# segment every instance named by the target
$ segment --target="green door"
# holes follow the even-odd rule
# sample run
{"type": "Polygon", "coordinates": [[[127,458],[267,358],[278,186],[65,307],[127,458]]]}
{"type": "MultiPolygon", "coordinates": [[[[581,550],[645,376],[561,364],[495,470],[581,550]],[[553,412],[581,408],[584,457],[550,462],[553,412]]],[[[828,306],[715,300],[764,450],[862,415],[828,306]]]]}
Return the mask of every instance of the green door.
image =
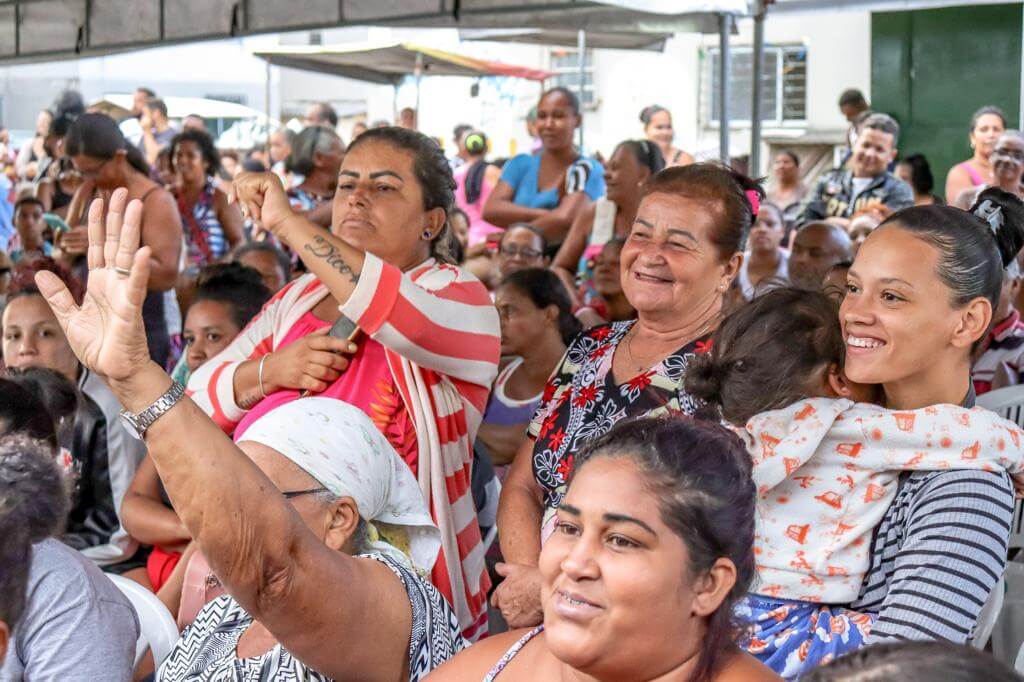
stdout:
{"type": "Polygon", "coordinates": [[[984,105],[998,105],[1006,114],[1009,127],[1016,128],[1019,119],[1022,7],[1018,4],[982,5],[903,12],[873,13],[872,18],[872,109],[892,114],[901,123],[902,135],[899,146],[902,157],[918,151],[928,158],[936,181],[935,194],[943,195],[946,174],[951,166],[970,157],[967,130],[972,112],[984,105]]]}

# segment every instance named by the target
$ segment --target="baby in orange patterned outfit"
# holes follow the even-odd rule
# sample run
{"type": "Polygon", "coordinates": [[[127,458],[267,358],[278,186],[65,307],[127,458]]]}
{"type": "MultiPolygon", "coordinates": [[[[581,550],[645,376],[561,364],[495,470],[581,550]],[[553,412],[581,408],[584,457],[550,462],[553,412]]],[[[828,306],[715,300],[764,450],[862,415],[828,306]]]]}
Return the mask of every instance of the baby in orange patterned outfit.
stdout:
{"type": "MultiPolygon", "coordinates": [[[[1017,426],[984,409],[941,404],[913,411],[893,411],[868,402],[876,396],[873,388],[852,384],[843,376],[844,346],[835,304],[819,293],[780,288],[757,299],[727,318],[715,335],[711,352],[695,359],[688,368],[686,390],[703,399],[743,439],[751,455],[759,494],[755,552],[759,577],[756,593],[739,612],[754,621],[756,632],[746,648],[764,660],[800,641],[792,654],[801,665],[815,645],[829,657],[856,647],[849,631],[858,629],[856,641],[866,635],[871,621],[842,608],[839,613],[818,606],[847,604],[856,599],[870,562],[870,536],[894,498],[900,472],[907,470],[968,469],[1007,470],[1019,485],[1024,466],[1024,435],[1017,426]],[[808,632],[802,632],[797,613],[809,606],[808,632]]],[[[769,666],[786,676],[787,663],[769,666]]]]}

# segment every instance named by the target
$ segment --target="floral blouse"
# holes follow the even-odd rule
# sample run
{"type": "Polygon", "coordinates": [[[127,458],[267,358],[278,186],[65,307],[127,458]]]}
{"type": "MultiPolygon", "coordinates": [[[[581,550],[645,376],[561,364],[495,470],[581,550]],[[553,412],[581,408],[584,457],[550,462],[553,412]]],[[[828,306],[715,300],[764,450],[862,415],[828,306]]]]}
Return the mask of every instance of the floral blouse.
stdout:
{"type": "Polygon", "coordinates": [[[628,320],[595,327],[582,333],[573,340],[548,384],[528,431],[534,442],[532,466],[535,479],[545,493],[546,522],[562,500],[575,453],[590,441],[606,433],[619,421],[628,417],[648,417],[671,413],[694,414],[702,404],[683,390],[683,381],[687,365],[694,354],[709,351],[710,340],[698,339],[668,356],[659,364],[621,384],[616,384],[612,372],[612,360],[617,347],[635,322],[628,320]]]}

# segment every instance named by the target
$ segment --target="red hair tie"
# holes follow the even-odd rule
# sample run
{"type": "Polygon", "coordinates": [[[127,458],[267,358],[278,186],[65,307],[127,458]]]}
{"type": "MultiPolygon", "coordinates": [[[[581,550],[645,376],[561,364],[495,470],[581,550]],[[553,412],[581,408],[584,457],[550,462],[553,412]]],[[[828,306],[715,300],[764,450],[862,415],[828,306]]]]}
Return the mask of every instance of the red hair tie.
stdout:
{"type": "Polygon", "coordinates": [[[758,193],[756,190],[750,189],[745,192],[747,198],[751,208],[755,220],[759,214],[760,202],[760,198],[758,193]]]}

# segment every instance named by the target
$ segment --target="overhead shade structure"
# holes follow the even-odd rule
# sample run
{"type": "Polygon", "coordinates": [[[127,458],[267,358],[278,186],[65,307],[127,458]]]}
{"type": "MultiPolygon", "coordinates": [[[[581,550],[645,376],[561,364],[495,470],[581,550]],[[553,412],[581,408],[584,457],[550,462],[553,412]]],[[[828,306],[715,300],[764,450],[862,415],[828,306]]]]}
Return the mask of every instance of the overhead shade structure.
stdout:
{"type": "Polygon", "coordinates": [[[274,65],[300,69],[382,84],[398,85],[406,76],[420,74],[424,76],[509,76],[538,81],[547,79],[553,74],[545,70],[470,57],[439,49],[410,43],[390,42],[386,43],[364,43],[329,46],[284,46],[254,53],[274,65]]]}
{"type": "MultiPolygon", "coordinates": [[[[460,40],[471,41],[506,42],[549,46],[576,47],[578,42],[578,31],[569,29],[516,28],[498,28],[494,29],[459,29],[460,40]]],[[[608,31],[591,31],[586,34],[587,46],[593,49],[616,49],[652,51],[659,52],[663,50],[667,39],[671,37],[672,33],[621,32],[608,31]]]]}
{"type": "Polygon", "coordinates": [[[717,14],[747,15],[749,0],[530,0],[529,4],[518,0],[304,0],[295,3],[276,0],[0,0],[0,63],[72,58],[186,42],[277,32],[349,26],[382,25],[469,28],[535,28],[623,32],[669,33],[698,31],[713,34],[718,28],[717,14]]]}

